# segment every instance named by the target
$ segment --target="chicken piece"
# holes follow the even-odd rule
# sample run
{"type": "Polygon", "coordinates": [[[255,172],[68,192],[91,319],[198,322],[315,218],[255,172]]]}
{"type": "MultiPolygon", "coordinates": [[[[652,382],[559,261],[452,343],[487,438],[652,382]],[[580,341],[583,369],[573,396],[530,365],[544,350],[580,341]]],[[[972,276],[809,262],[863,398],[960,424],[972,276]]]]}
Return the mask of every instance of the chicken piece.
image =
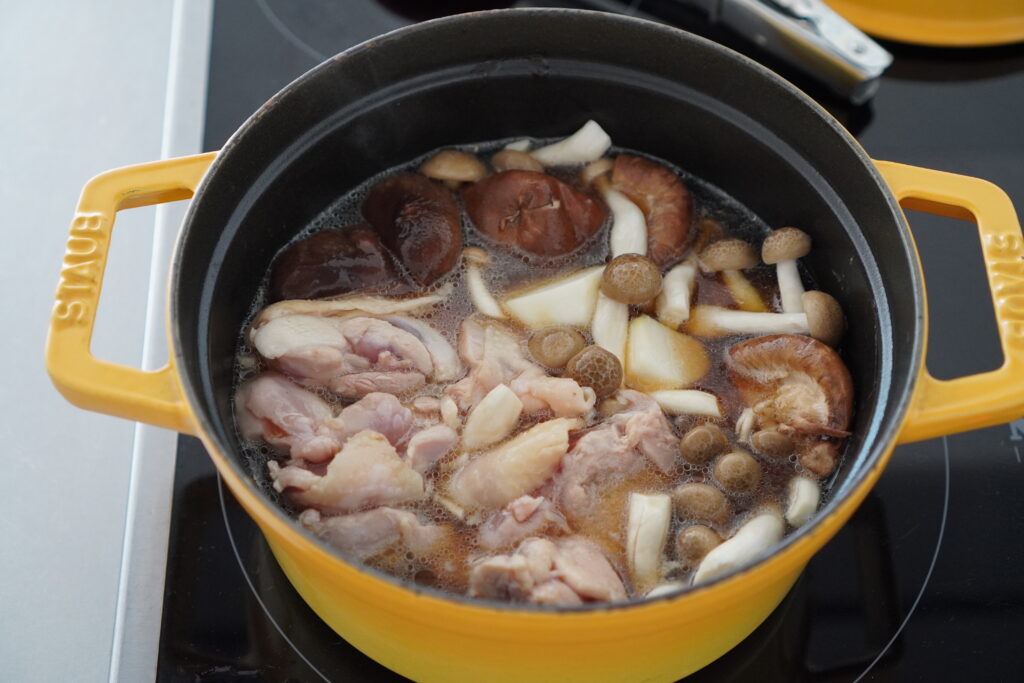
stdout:
{"type": "Polygon", "coordinates": [[[308,387],[324,387],[341,396],[360,397],[375,391],[394,394],[402,394],[421,387],[434,371],[432,358],[425,346],[416,336],[385,321],[371,317],[325,318],[307,315],[292,315],[273,319],[252,331],[252,340],[256,349],[273,367],[308,387]]]}
{"type": "Polygon", "coordinates": [[[491,514],[478,529],[477,545],[484,550],[494,550],[514,546],[520,541],[530,536],[535,536],[546,531],[557,531],[568,534],[570,529],[565,519],[548,499],[526,495],[514,500],[501,510],[491,514]]]}
{"type": "Polygon", "coordinates": [[[325,423],[332,418],[331,407],[317,395],[298,386],[279,373],[267,372],[240,387],[235,396],[236,415],[243,438],[252,439],[261,437],[270,444],[287,452],[293,457],[315,462],[327,460],[341,448],[345,435],[325,423]]]}
{"type": "Polygon", "coordinates": [[[500,322],[470,318],[463,322],[459,332],[459,355],[471,369],[467,376],[445,390],[463,410],[469,410],[478,403],[493,389],[500,384],[506,384],[522,400],[524,413],[533,413],[550,409],[557,417],[574,417],[586,415],[593,407],[596,397],[592,390],[581,386],[572,379],[550,377],[543,368],[529,361],[524,355],[523,340],[516,330],[500,322]]]}
{"type": "Polygon", "coordinates": [[[609,561],[596,545],[582,537],[569,537],[555,541],[534,537],[523,540],[514,553],[487,558],[477,563],[470,571],[469,588],[471,596],[505,600],[564,605],[580,604],[586,600],[619,601],[627,599],[624,585],[609,561]]]}
{"type": "Polygon", "coordinates": [[[624,479],[643,470],[645,457],[662,473],[670,472],[678,450],[678,440],[657,404],[646,395],[630,390],[621,390],[617,395],[617,399],[625,403],[625,409],[612,415],[597,427],[584,434],[563,459],[561,471],[554,480],[553,489],[556,502],[570,519],[586,517],[592,510],[598,498],[597,492],[612,481],[624,479]]]}
{"type": "Polygon", "coordinates": [[[449,453],[458,441],[458,434],[448,426],[443,424],[437,424],[416,432],[409,440],[406,452],[406,461],[412,469],[422,475],[430,471],[445,455],[449,453]]]}
{"type": "Polygon", "coordinates": [[[445,525],[423,524],[412,512],[385,507],[381,507],[363,512],[333,517],[325,517],[316,509],[305,510],[299,516],[299,522],[317,536],[349,556],[360,561],[367,560],[400,543],[415,555],[422,556],[433,552],[452,536],[452,529],[445,525]]]}
{"type": "Polygon", "coordinates": [[[368,394],[356,402],[342,409],[337,417],[328,419],[327,423],[346,438],[368,429],[381,434],[393,445],[397,447],[404,443],[408,438],[413,425],[413,416],[411,411],[400,403],[393,394],[375,392],[368,394]]]}
{"type": "Polygon", "coordinates": [[[327,466],[324,476],[319,476],[297,465],[288,465],[282,468],[275,462],[268,463],[268,468],[276,490],[288,492],[295,504],[335,512],[352,512],[370,507],[415,501],[421,499],[425,492],[423,478],[399,457],[395,449],[382,434],[369,430],[364,430],[348,439],[341,450],[327,466]]]}
{"type": "Polygon", "coordinates": [[[473,457],[453,475],[448,486],[448,497],[467,510],[498,508],[537,488],[551,476],[568,450],[569,431],[577,426],[576,421],[564,418],[557,418],[536,425],[497,447],[473,457]]]}

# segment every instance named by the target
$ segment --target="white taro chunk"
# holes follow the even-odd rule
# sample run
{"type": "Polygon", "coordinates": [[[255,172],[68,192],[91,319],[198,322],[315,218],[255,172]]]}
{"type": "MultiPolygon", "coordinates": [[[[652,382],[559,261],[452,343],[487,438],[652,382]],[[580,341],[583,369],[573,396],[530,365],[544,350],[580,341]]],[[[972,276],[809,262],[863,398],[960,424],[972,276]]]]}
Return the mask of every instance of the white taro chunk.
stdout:
{"type": "Polygon", "coordinates": [[[666,494],[651,494],[631,493],[629,498],[627,540],[627,561],[634,583],[638,590],[643,591],[655,585],[660,578],[665,546],[672,513],[671,497],[666,494]]]}
{"type": "Polygon", "coordinates": [[[651,392],[650,395],[668,415],[703,415],[717,418],[722,416],[717,396],[711,393],[697,390],[665,390],[651,392]]]}
{"type": "Polygon", "coordinates": [[[604,267],[599,265],[579,270],[512,295],[504,300],[503,307],[515,319],[526,326],[533,329],[556,325],[569,325],[579,327],[586,327],[591,323],[604,267]]]}
{"type": "Polygon", "coordinates": [[[588,120],[581,128],[568,137],[558,142],[534,150],[531,154],[535,159],[545,166],[553,166],[572,165],[592,162],[602,157],[611,146],[612,142],[607,133],[594,120],[588,120]]]}
{"type": "Polygon", "coordinates": [[[777,543],[781,540],[784,528],[782,517],[775,510],[767,510],[756,515],[749,520],[730,538],[710,551],[705,557],[694,574],[692,581],[695,586],[747,565],[765,555],[777,543]]]}

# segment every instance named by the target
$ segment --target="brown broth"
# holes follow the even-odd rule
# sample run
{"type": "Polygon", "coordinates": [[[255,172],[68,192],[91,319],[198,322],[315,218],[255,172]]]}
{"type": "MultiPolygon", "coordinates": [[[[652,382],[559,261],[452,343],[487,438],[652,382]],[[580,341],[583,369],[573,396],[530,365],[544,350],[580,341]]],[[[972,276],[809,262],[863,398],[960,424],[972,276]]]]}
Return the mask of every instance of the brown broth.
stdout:
{"type": "MultiPolygon", "coordinates": [[[[476,543],[476,526],[458,520],[429,496],[419,504],[400,506],[415,511],[424,522],[447,524],[453,530],[442,551],[429,557],[416,557],[398,545],[370,560],[369,565],[414,583],[460,594],[466,591],[469,563],[484,554],[476,543]]],[[[648,468],[609,484],[600,495],[596,513],[584,520],[569,520],[574,532],[587,534],[605,550],[622,577],[632,599],[640,597],[630,587],[624,554],[627,503],[630,491],[669,492],[681,483],[711,481],[710,466],[698,467],[678,461],[677,469],[667,476],[648,468]]],[[[464,245],[485,247],[495,261],[486,271],[489,286],[498,300],[507,289],[608,260],[608,219],[593,238],[571,255],[545,260],[524,256],[489,240],[472,226],[462,210],[464,245]]],[[[708,217],[725,225],[727,234],[757,244],[770,229],[750,211],[717,188],[655,157],[638,154],[673,169],[686,182],[695,203],[694,222],[708,217]]],[[[687,416],[670,419],[677,436],[701,422],[713,421],[736,443],[732,427],[744,406],[725,373],[725,352],[738,337],[702,339],[711,360],[709,372],[692,387],[717,394],[724,410],[722,419],[687,416]]],[[[725,538],[755,507],[774,502],[785,508],[786,483],[801,469],[794,456],[780,461],[754,455],[762,467],[762,482],[755,492],[742,495],[727,494],[736,512],[732,522],[715,528],[725,538]]],[[[386,176],[415,170],[429,154],[374,177],[345,194],[308,225],[297,227],[293,243],[319,230],[360,223],[359,206],[370,188],[386,176]]],[[[456,288],[448,301],[423,317],[455,345],[459,323],[474,312],[460,266],[438,283],[453,282],[456,288]]],[[[283,455],[261,441],[243,443],[243,453],[253,477],[277,503],[294,513],[287,497],[274,492],[266,472],[269,459],[285,460],[283,455]]],[[[719,275],[699,274],[696,304],[736,307],[719,275]]],[[[773,267],[762,265],[744,272],[772,311],[780,309],[773,267]]],[[[240,338],[235,366],[235,388],[263,369],[244,332],[240,338]]],[[[441,492],[449,475],[443,463],[425,478],[429,488],[441,492]]],[[[674,517],[666,549],[668,559],[672,560],[676,533],[694,521],[674,517]]],[[[486,159],[508,140],[462,148],[486,159]]],[[[250,309],[250,321],[266,302],[266,278],[250,309]]],[[[692,568],[675,564],[665,580],[687,580],[692,568]]],[[[557,178],[574,182],[578,169],[553,169],[557,178]]],[[[520,430],[551,416],[533,415],[523,419],[520,430]]],[[[416,395],[439,395],[444,387],[430,384],[416,395]]],[[[337,411],[345,404],[327,392],[319,392],[337,411]]],[[[609,154],[638,152],[613,148],[609,154]]]]}

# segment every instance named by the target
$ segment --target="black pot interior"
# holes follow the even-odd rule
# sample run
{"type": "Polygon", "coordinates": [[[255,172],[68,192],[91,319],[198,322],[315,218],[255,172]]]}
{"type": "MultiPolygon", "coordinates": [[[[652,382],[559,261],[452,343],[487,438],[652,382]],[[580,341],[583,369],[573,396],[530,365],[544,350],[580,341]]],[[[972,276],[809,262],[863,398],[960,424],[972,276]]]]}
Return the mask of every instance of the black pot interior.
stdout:
{"type": "Polygon", "coordinates": [[[857,389],[857,410],[848,452],[836,478],[831,505],[854,487],[895,436],[919,367],[923,331],[921,289],[916,262],[900,212],[860,148],[830,117],[782,80],[724,48],[664,26],[605,14],[559,10],[481,12],[419,25],[378,38],[324,63],[276,95],[226,145],[192,205],[179,246],[174,274],[172,308],[180,373],[205,431],[243,474],[249,474],[239,457],[231,410],[232,355],[252,299],[274,253],[328,204],[368,177],[438,147],[510,137],[563,135],[593,117],[609,132],[615,144],[657,155],[722,188],[774,226],[798,225],[811,234],[815,247],[807,262],[819,285],[839,299],[851,324],[842,349],[857,389]]]}

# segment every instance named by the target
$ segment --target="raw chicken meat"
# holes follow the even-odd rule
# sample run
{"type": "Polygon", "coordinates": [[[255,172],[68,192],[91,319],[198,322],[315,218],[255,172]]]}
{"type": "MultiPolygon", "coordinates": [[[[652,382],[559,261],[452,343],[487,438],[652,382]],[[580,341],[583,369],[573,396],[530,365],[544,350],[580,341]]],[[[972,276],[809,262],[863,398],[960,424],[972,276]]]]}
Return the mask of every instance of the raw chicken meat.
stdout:
{"type": "Polygon", "coordinates": [[[564,418],[557,418],[536,425],[501,445],[474,457],[453,475],[448,487],[448,496],[465,509],[489,509],[501,507],[538,487],[548,479],[568,450],[569,431],[577,426],[577,421],[564,418]]]}
{"type": "Polygon", "coordinates": [[[297,504],[327,511],[350,512],[381,505],[389,505],[420,500],[424,495],[424,478],[399,457],[395,449],[382,434],[369,430],[364,430],[348,439],[341,450],[327,466],[325,476],[320,476],[298,465],[289,465],[282,467],[273,461],[268,463],[268,469],[278,492],[288,489],[291,499],[297,504]]]}
{"type": "Polygon", "coordinates": [[[424,524],[412,512],[386,507],[381,507],[363,512],[333,517],[324,517],[317,509],[307,509],[299,515],[300,523],[326,542],[358,560],[366,560],[399,543],[416,555],[427,555],[451,537],[452,532],[449,526],[424,524]]]}
{"type": "Polygon", "coordinates": [[[556,530],[567,534],[570,529],[565,519],[555,508],[551,501],[542,497],[534,497],[526,495],[516,499],[501,510],[491,514],[478,529],[477,545],[484,550],[495,550],[513,546],[523,539],[547,531],[556,530]]]}
{"type": "Polygon", "coordinates": [[[574,417],[586,415],[593,408],[596,398],[592,389],[580,386],[573,379],[550,377],[544,369],[528,360],[523,353],[523,344],[518,332],[500,322],[470,318],[462,323],[459,334],[459,354],[470,368],[467,376],[447,389],[446,393],[454,399],[463,410],[468,410],[474,406],[499,384],[507,384],[523,403],[523,411],[528,414],[550,409],[557,417],[574,417]]]}
{"type": "Polygon", "coordinates": [[[438,424],[418,431],[410,439],[406,451],[406,460],[412,469],[421,474],[425,474],[429,471],[454,447],[458,440],[458,434],[448,426],[443,424],[438,424]]]}
{"type": "Polygon", "coordinates": [[[411,411],[402,405],[393,394],[375,392],[368,394],[358,401],[342,409],[337,417],[327,421],[334,429],[343,433],[346,438],[365,430],[370,430],[382,434],[393,445],[398,447],[407,440],[413,425],[413,416],[411,411]]]}
{"type": "Polygon", "coordinates": [[[469,578],[470,596],[504,600],[525,601],[543,604],[574,605],[588,600],[619,601],[627,599],[623,583],[605,556],[595,544],[581,537],[574,536],[555,541],[534,537],[524,540],[513,554],[490,557],[478,562],[471,570],[469,578]]]}
{"type": "Polygon", "coordinates": [[[273,319],[252,331],[252,340],[255,348],[273,367],[308,387],[323,387],[344,397],[359,397],[375,391],[396,394],[405,394],[422,386],[435,373],[431,353],[415,335],[384,320],[365,316],[330,318],[307,315],[290,315],[273,319]]]}
{"type": "Polygon", "coordinates": [[[631,390],[620,390],[617,397],[626,403],[626,409],[609,417],[606,421],[582,436],[563,459],[561,470],[553,482],[555,500],[570,518],[586,516],[593,508],[596,492],[614,479],[622,479],[643,469],[645,457],[661,472],[667,472],[672,468],[678,448],[678,440],[656,402],[647,395],[631,390]]]}
{"type": "Polygon", "coordinates": [[[412,426],[412,414],[391,394],[371,393],[355,403],[344,408],[337,417],[333,417],[330,406],[317,395],[298,386],[279,373],[267,372],[256,379],[242,386],[236,395],[236,412],[243,437],[247,439],[262,437],[269,443],[289,453],[293,459],[320,462],[326,461],[339,451],[347,438],[366,429],[382,433],[395,447],[404,442],[412,426]]]}
{"type": "Polygon", "coordinates": [[[328,459],[339,450],[345,436],[325,422],[332,418],[331,407],[317,395],[298,386],[279,373],[267,372],[239,388],[235,398],[235,410],[242,436],[246,439],[263,438],[270,444],[290,453],[292,457],[318,462],[328,459]]]}

